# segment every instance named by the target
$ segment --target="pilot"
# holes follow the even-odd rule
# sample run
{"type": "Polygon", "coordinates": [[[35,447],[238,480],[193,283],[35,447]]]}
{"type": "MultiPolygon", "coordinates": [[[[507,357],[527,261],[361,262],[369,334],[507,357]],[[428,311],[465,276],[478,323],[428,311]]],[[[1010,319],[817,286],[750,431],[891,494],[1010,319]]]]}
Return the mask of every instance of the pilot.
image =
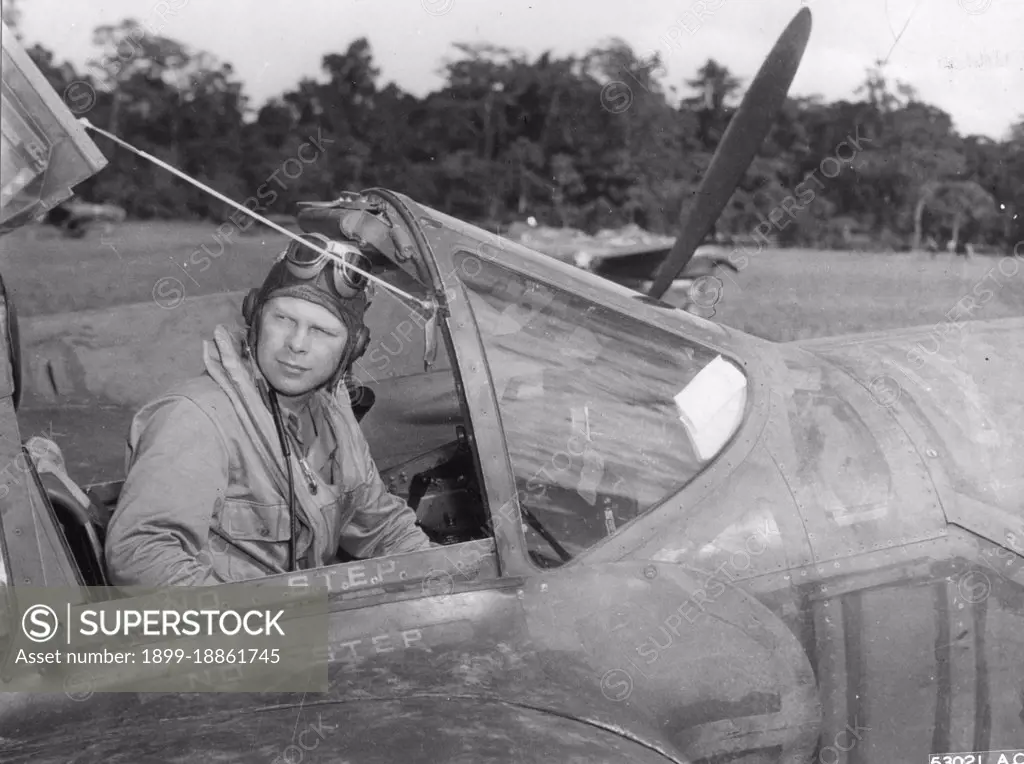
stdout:
{"type": "Polygon", "coordinates": [[[416,524],[415,514],[401,498],[387,492],[353,411],[345,378],[352,364],[365,351],[369,336],[363,317],[369,302],[366,277],[347,265],[368,269],[366,258],[355,246],[305,233],[302,238],[341,256],[341,263],[293,240],[275,262],[260,289],[251,289],[242,306],[245,330],[216,326],[212,342],[204,342],[204,373],[174,388],[143,407],[134,418],[128,435],[125,483],[107,531],[105,553],[111,583],[118,586],[213,585],[332,564],[339,549],[355,559],[415,551],[435,546],[416,524]]]}

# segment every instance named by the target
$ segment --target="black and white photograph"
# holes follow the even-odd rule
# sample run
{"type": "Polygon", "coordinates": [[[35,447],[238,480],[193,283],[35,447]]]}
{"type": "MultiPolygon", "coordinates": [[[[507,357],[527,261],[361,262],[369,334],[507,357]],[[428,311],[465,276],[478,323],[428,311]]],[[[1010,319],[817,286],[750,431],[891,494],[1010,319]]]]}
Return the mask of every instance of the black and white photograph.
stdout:
{"type": "Polygon", "coordinates": [[[1024,764],[1024,3],[1017,0],[636,0],[630,3],[538,0],[0,0],[0,764],[1024,764]]]}

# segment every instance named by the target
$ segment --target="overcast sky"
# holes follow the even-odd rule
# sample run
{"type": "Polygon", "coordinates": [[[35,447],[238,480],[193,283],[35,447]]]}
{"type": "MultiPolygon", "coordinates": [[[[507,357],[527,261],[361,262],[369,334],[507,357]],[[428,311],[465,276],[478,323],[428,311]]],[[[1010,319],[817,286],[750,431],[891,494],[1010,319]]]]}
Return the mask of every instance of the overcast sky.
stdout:
{"type": "Polygon", "coordinates": [[[923,99],[951,113],[958,131],[1003,138],[1011,122],[1024,117],[1024,0],[804,0],[633,0],[615,3],[587,0],[214,0],[19,0],[26,43],[40,42],[80,68],[95,52],[91,42],[93,28],[132,16],[151,29],[232,63],[255,107],[294,85],[301,76],[318,76],[323,54],[343,51],[352,40],[366,35],[385,82],[392,80],[419,96],[440,85],[438,70],[453,42],[489,42],[521,50],[533,57],[547,49],[559,54],[578,53],[614,35],[625,39],[642,58],[658,50],[667,68],[667,84],[680,84],[708,57],[715,57],[748,83],[780,32],[803,3],[814,12],[814,29],[791,95],[820,94],[827,99],[850,98],[874,60],[888,58],[887,72],[914,85],[923,99]]]}

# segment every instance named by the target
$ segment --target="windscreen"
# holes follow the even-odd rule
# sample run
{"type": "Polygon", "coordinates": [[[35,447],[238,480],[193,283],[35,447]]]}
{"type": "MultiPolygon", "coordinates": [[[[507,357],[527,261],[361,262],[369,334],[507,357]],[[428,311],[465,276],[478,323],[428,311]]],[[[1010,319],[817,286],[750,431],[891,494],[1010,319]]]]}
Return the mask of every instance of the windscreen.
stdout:
{"type": "MultiPolygon", "coordinates": [[[[0,23],[2,46],[0,53],[0,153],[0,234],[32,220],[71,195],[71,188],[104,167],[106,160],[76,120],[68,107],[56,93],[7,27],[0,23]]],[[[71,87],[66,95],[73,98],[77,95],[88,97],[88,90],[82,82],[82,93],[74,94],[71,87]]]]}
{"type": "Polygon", "coordinates": [[[746,380],[739,368],[713,351],[623,313],[464,253],[456,253],[456,272],[467,289],[470,304],[483,343],[516,482],[531,556],[540,565],[556,566],[581,553],[677,492],[709,463],[738,429],[745,412],[746,380]]]}

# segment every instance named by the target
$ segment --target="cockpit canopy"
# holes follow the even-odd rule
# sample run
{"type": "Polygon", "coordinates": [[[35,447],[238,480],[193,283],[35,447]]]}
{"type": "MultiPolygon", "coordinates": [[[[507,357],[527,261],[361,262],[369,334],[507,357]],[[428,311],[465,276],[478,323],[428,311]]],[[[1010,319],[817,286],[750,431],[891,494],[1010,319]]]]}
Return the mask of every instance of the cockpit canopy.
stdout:
{"type": "MultiPolygon", "coordinates": [[[[455,323],[467,320],[475,324],[499,416],[532,558],[543,565],[557,565],[584,552],[675,494],[703,470],[728,443],[747,415],[747,380],[741,366],[697,337],[719,338],[720,328],[671,308],[642,304],[635,292],[563,264],[403,198],[418,214],[408,238],[423,238],[436,261],[444,289],[435,291],[455,323]],[[645,311],[671,315],[672,321],[645,320],[645,311]]],[[[394,246],[379,248],[392,261],[381,272],[393,284],[424,298],[433,291],[421,275],[416,289],[409,283],[415,268],[394,246]]],[[[379,294],[371,311],[384,311],[394,298],[379,294]]],[[[404,306],[394,306],[391,321],[410,311],[404,306]]]]}

